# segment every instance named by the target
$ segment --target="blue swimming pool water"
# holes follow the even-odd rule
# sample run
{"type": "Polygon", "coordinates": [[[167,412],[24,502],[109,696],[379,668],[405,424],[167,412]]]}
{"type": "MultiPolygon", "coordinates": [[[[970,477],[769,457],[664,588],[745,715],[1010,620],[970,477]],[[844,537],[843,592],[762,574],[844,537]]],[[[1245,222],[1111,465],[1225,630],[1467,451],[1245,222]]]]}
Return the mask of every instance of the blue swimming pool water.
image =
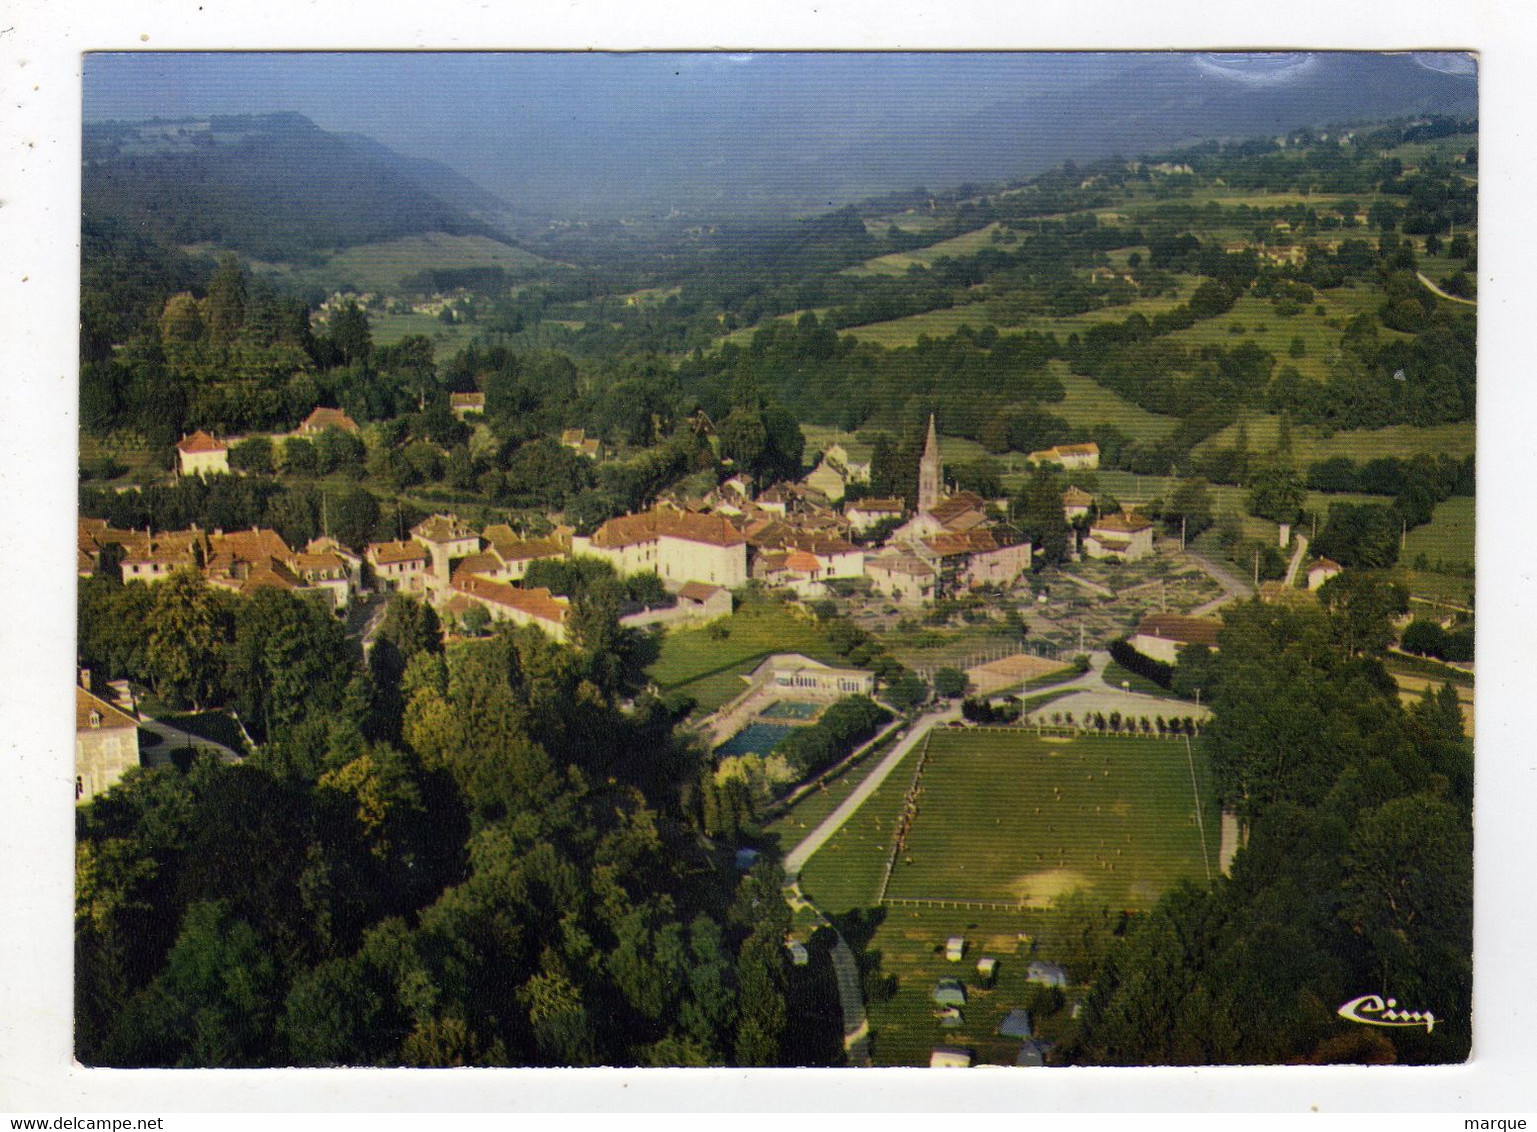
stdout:
{"type": "Polygon", "coordinates": [[[822,704],[784,700],[779,700],[770,705],[758,714],[765,718],[775,718],[808,720],[816,717],[822,709],[822,704]]]}
{"type": "Polygon", "coordinates": [[[725,743],[716,749],[716,753],[723,756],[733,756],[745,754],[765,755],[792,731],[792,727],[786,725],[759,723],[752,723],[733,736],[725,743]]]}

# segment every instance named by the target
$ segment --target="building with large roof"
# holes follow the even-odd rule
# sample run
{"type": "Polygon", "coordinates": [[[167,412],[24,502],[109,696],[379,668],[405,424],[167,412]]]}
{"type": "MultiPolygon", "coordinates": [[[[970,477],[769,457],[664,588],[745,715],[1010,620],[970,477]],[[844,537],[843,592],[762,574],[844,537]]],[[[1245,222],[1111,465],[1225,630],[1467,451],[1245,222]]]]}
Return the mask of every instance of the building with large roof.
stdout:
{"type": "Polygon", "coordinates": [[[75,691],[76,699],[75,798],[77,803],[89,802],[121,780],[126,771],[140,765],[137,720],[78,684],[75,691]]]}
{"type": "Polygon", "coordinates": [[[228,463],[228,445],[202,429],[180,439],[176,446],[178,457],[178,473],[182,476],[205,476],[209,474],[228,474],[230,470],[228,463]]]}
{"type": "Polygon", "coordinates": [[[744,585],[748,579],[747,538],[726,516],[701,514],[658,507],[649,511],[608,520],[590,538],[576,537],[572,539],[572,553],[592,555],[609,561],[620,576],[654,571],[671,591],[690,581],[704,582],[733,589],[744,585]]]}

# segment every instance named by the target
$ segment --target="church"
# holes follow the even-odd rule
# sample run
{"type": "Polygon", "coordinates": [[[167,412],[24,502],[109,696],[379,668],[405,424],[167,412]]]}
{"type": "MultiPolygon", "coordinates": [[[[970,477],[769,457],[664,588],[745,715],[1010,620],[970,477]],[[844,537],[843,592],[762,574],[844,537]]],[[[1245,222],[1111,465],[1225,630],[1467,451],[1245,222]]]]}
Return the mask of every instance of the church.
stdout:
{"type": "Polygon", "coordinates": [[[943,493],[942,464],[935,417],[931,414],[919,469],[917,507],[913,518],[894,531],[887,545],[928,564],[933,569],[937,592],[943,594],[986,585],[1009,586],[1031,567],[1032,547],[1014,528],[988,517],[986,500],[970,491],[943,493]]]}

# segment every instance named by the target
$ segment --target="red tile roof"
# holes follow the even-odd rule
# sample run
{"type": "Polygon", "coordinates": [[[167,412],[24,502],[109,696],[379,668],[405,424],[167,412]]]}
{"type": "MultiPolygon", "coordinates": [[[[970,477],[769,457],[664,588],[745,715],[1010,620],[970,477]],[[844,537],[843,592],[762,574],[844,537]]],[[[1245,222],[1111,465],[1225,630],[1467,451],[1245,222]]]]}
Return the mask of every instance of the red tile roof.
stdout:
{"type": "Polygon", "coordinates": [[[330,427],[335,427],[351,433],[357,433],[359,429],[355,421],[344,411],[336,408],[316,407],[301,425],[299,431],[304,433],[321,432],[330,427]]]}
{"type": "Polygon", "coordinates": [[[189,454],[193,453],[227,451],[227,445],[204,431],[199,430],[184,438],[176,445],[179,451],[189,454]]]}
{"type": "Polygon", "coordinates": [[[389,564],[411,561],[427,561],[430,555],[426,549],[414,541],[407,540],[368,544],[367,555],[376,565],[389,564]]]}
{"type": "Polygon", "coordinates": [[[570,603],[567,598],[554,596],[547,588],[539,587],[527,589],[509,584],[471,576],[456,575],[451,584],[452,588],[465,595],[517,610],[539,619],[563,625],[569,617],[570,603]]]}
{"type": "Polygon", "coordinates": [[[1213,647],[1217,642],[1217,634],[1223,624],[1219,619],[1200,618],[1174,614],[1161,613],[1145,616],[1139,624],[1136,631],[1137,635],[1161,638],[1187,644],[1197,643],[1213,647]]]}
{"type": "Polygon", "coordinates": [[[1150,529],[1154,525],[1151,521],[1136,514],[1123,512],[1124,513],[1103,517],[1091,525],[1090,533],[1097,535],[1098,531],[1103,530],[1125,534],[1131,534],[1150,529]]]}
{"type": "Polygon", "coordinates": [[[417,539],[424,542],[443,543],[478,537],[471,527],[455,516],[436,514],[414,526],[411,533],[417,539]]]}
{"type": "Polygon", "coordinates": [[[744,535],[723,516],[661,511],[652,511],[613,519],[602,525],[592,538],[592,545],[601,548],[619,548],[666,537],[724,547],[743,545],[747,541],[744,535]]]}
{"type": "Polygon", "coordinates": [[[691,601],[704,602],[724,591],[724,587],[698,582],[691,581],[684,584],[678,591],[678,596],[691,601]]]}

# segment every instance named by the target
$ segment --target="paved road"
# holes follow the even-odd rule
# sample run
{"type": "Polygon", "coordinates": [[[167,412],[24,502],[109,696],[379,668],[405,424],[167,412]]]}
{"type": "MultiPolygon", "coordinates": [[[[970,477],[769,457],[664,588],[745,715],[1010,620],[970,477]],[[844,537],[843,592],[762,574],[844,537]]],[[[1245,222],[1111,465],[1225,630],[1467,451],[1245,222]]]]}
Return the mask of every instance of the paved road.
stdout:
{"type": "Polygon", "coordinates": [[[1190,611],[1192,616],[1204,616],[1218,608],[1235,600],[1246,599],[1254,594],[1252,586],[1238,577],[1227,569],[1188,549],[1184,552],[1189,559],[1222,586],[1224,593],[1219,597],[1190,611]]]}
{"type": "Polygon", "coordinates": [[[162,742],[141,750],[141,761],[148,766],[169,765],[173,751],[191,747],[198,752],[214,753],[221,761],[228,763],[240,762],[242,757],[239,753],[217,742],[195,735],[158,720],[143,716],[138,722],[141,728],[159,736],[162,742]]]}
{"type": "Polygon", "coordinates": [[[850,1066],[866,1066],[870,1065],[869,1027],[864,1005],[857,962],[846,941],[831,922],[800,890],[798,881],[792,880],[785,887],[785,895],[792,909],[805,908],[811,911],[818,927],[824,927],[834,932],[835,942],[830,953],[843,1022],[843,1042],[850,1066]]]}
{"type": "Polygon", "coordinates": [[[905,737],[900,740],[841,804],[785,856],[783,866],[787,878],[795,879],[806,861],[836,833],[934,726],[960,718],[959,706],[952,706],[939,713],[923,715],[905,737]]]}
{"type": "Polygon", "coordinates": [[[1308,546],[1308,538],[1300,533],[1294,536],[1295,547],[1284,581],[1285,586],[1290,587],[1294,586],[1297,574],[1301,563],[1306,554],[1308,546]]]}
{"type": "Polygon", "coordinates": [[[1439,297],[1455,303],[1476,306],[1476,301],[1452,295],[1444,291],[1424,274],[1417,271],[1417,277],[1422,284],[1439,297]]]}

